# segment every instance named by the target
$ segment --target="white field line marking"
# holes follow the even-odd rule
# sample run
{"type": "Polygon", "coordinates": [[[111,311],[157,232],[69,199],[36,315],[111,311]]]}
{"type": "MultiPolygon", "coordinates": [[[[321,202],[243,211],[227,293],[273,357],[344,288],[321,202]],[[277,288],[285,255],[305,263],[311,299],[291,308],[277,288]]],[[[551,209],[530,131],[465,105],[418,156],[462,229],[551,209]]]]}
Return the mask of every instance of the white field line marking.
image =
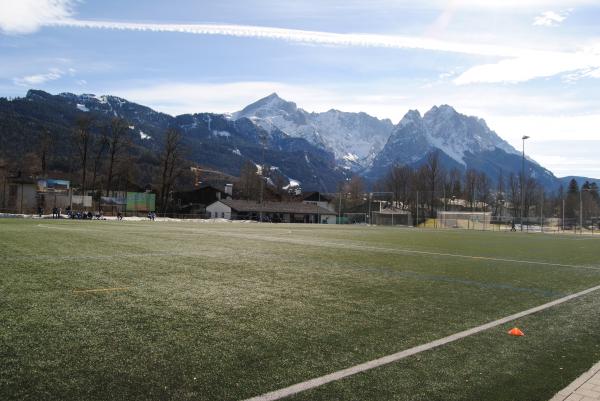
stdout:
{"type": "MultiPolygon", "coordinates": [[[[532,293],[548,297],[561,295],[565,294],[550,290],[522,287],[515,287],[508,284],[479,282],[475,280],[463,280],[445,276],[430,276],[420,273],[411,271],[388,269],[386,267],[380,268],[360,268],[351,268],[352,271],[377,273],[385,275],[395,275],[414,279],[418,280],[446,282],[483,288],[502,289],[512,291],[532,293]]],[[[47,261],[54,261],[59,260],[63,261],[80,260],[109,260],[123,258],[151,258],[164,256],[181,257],[207,257],[212,258],[215,256],[207,256],[206,253],[198,252],[166,252],[128,253],[121,253],[109,255],[79,255],[75,256],[61,255],[52,256],[48,255],[23,255],[4,258],[9,261],[22,260],[47,261]]],[[[76,290],[73,292],[91,292],[99,290],[76,290]]],[[[219,255],[215,258],[219,259],[219,255]]]]}
{"type": "MultiPolygon", "coordinates": [[[[196,235],[201,234],[243,238],[256,240],[287,243],[299,245],[309,245],[321,247],[332,247],[345,249],[369,250],[378,252],[398,254],[415,254],[433,256],[438,256],[459,258],[477,260],[484,260],[508,263],[515,263],[546,266],[600,270],[600,266],[578,265],[564,264],[548,262],[492,257],[457,254],[440,252],[415,250],[400,248],[390,248],[356,244],[344,244],[332,242],[308,240],[297,238],[290,238],[266,236],[255,234],[245,234],[231,231],[211,230],[204,231],[194,230],[191,232],[174,232],[173,235],[196,235]]],[[[139,234],[154,234],[154,233],[143,231],[120,231],[120,233],[139,234]]],[[[90,229],[79,229],[75,228],[70,230],[76,231],[88,231],[107,232],[106,230],[90,229]]],[[[60,227],[55,227],[39,224],[39,227],[55,229],[60,227]]],[[[71,229],[63,226],[59,229],[68,230],[71,229]]]]}
{"type": "Polygon", "coordinates": [[[130,287],[116,287],[112,288],[101,288],[95,289],[77,290],[73,290],[74,293],[92,293],[103,292],[122,291],[126,291],[130,289],[130,287]]]}
{"type": "Polygon", "coordinates": [[[244,401],[272,401],[277,400],[311,389],[369,370],[389,364],[408,357],[473,335],[509,322],[547,309],[598,290],[600,289],[600,285],[564,297],[530,309],[460,332],[451,335],[428,343],[417,346],[348,368],[277,390],[247,399],[244,401]]]}
{"type": "Polygon", "coordinates": [[[414,250],[399,248],[389,248],[355,244],[344,244],[332,242],[318,241],[309,240],[294,238],[282,238],[267,236],[250,235],[231,232],[223,235],[259,240],[264,240],[274,242],[283,242],[301,245],[310,245],[322,247],[334,247],[346,249],[370,250],[380,252],[407,254],[417,254],[435,256],[451,257],[469,259],[495,261],[499,262],[516,263],[573,268],[581,268],[599,270],[600,266],[573,265],[548,262],[513,259],[482,256],[477,256],[458,254],[439,252],[414,250]]]}

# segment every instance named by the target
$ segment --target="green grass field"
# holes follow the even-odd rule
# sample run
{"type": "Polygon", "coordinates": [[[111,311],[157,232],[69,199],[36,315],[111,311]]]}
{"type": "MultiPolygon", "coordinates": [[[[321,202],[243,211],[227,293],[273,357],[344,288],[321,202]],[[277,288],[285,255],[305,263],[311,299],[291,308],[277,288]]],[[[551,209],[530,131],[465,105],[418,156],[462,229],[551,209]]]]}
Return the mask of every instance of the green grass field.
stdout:
{"type": "MultiPolygon", "coordinates": [[[[600,239],[531,234],[341,226],[173,223],[153,222],[4,220],[0,221],[0,400],[243,400],[453,334],[600,284],[600,239]]],[[[555,307],[438,348],[292,396],[289,400],[479,400],[547,400],[600,359],[600,292],[594,292],[555,307]],[[516,338],[505,334],[513,325],[521,328],[527,336],[516,338]]]]}

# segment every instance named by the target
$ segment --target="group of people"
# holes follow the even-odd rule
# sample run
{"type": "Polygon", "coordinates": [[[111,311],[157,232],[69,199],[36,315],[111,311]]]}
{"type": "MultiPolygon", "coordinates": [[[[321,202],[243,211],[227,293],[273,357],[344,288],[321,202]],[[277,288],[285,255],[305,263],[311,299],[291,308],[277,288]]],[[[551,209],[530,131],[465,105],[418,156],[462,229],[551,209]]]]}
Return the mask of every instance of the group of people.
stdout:
{"type": "Polygon", "coordinates": [[[94,215],[91,211],[74,211],[68,213],[69,218],[74,219],[90,220],[95,219],[99,220],[103,217],[101,212],[94,215]]]}
{"type": "MultiPolygon", "coordinates": [[[[65,211],[66,217],[70,219],[87,220],[107,220],[104,216],[102,211],[95,212],[82,210],[78,211],[71,210],[68,206],[65,211]]],[[[52,219],[58,219],[62,218],[62,208],[53,207],[52,210],[52,219]]],[[[153,210],[152,212],[148,212],[147,217],[150,221],[155,221],[156,217],[156,214],[153,210]]],[[[40,218],[43,217],[44,211],[42,207],[38,207],[37,211],[40,218]]],[[[118,221],[123,221],[123,214],[119,211],[116,215],[118,221]]]]}
{"type": "Polygon", "coordinates": [[[68,218],[72,219],[91,220],[95,219],[96,220],[105,220],[102,210],[95,213],[93,213],[90,211],[74,211],[69,208],[71,207],[68,207],[66,211],[68,218]]]}
{"type": "MultiPolygon", "coordinates": [[[[156,215],[156,213],[152,211],[153,212],[148,212],[147,217],[149,220],[154,221],[155,221],[156,215]]],[[[122,212],[118,211],[116,215],[118,221],[122,221],[124,216],[123,216],[122,212]]]]}

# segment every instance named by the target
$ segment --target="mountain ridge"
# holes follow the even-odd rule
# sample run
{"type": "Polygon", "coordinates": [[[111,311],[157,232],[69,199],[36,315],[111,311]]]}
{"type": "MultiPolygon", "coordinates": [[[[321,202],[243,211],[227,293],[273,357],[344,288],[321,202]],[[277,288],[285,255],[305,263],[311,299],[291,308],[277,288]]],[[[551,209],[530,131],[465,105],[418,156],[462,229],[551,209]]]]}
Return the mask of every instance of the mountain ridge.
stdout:
{"type": "MultiPolygon", "coordinates": [[[[462,171],[472,167],[485,172],[494,180],[499,174],[518,173],[521,167],[521,154],[492,130],[482,118],[461,114],[448,104],[434,106],[423,115],[417,110],[409,110],[395,126],[389,119],[380,120],[365,113],[348,113],[333,108],[325,112],[308,112],[274,93],[262,98],[231,114],[205,113],[184,114],[172,116],[116,96],[105,95],[61,93],[57,95],[30,89],[26,97],[0,101],[0,112],[26,126],[44,120],[55,124],[65,136],[78,115],[92,113],[107,119],[117,116],[127,119],[137,147],[157,152],[160,146],[159,139],[167,128],[173,127],[181,130],[193,163],[202,163],[236,176],[245,159],[262,165],[262,143],[266,146],[264,162],[276,167],[287,179],[302,182],[304,189],[333,190],[339,182],[357,173],[374,182],[383,177],[393,165],[402,164],[417,166],[423,163],[428,153],[437,150],[443,153],[443,165],[448,169],[455,168],[462,171]]],[[[547,189],[556,189],[560,184],[560,179],[531,159],[526,159],[526,168],[529,174],[539,179],[547,189]]],[[[16,139],[13,134],[4,133],[4,137],[16,139]]]]}
{"type": "Polygon", "coordinates": [[[381,149],[393,127],[393,123],[388,119],[381,120],[364,112],[354,113],[340,111],[333,108],[325,112],[309,112],[297,107],[296,103],[282,99],[275,92],[252,103],[241,110],[232,114],[233,119],[244,117],[250,118],[268,132],[275,127],[291,136],[303,138],[314,144],[332,152],[345,169],[355,172],[360,171],[370,164],[376,155],[381,149]]]}

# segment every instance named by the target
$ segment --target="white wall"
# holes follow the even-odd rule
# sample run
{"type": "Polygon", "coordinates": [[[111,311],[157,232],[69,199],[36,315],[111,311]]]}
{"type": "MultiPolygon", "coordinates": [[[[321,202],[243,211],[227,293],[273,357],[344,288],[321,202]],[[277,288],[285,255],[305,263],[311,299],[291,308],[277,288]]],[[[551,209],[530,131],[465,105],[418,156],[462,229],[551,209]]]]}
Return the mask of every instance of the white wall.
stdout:
{"type": "Polygon", "coordinates": [[[231,219],[231,208],[228,206],[218,201],[206,207],[206,212],[210,214],[209,218],[220,218],[231,219]]]}
{"type": "Polygon", "coordinates": [[[321,215],[320,217],[321,221],[320,221],[323,225],[323,223],[328,224],[336,224],[336,215],[321,215]]]}
{"type": "Polygon", "coordinates": [[[320,202],[314,201],[308,201],[304,200],[303,203],[305,204],[316,205],[331,211],[334,212],[335,212],[335,207],[333,204],[326,201],[318,201],[320,202]]]}

